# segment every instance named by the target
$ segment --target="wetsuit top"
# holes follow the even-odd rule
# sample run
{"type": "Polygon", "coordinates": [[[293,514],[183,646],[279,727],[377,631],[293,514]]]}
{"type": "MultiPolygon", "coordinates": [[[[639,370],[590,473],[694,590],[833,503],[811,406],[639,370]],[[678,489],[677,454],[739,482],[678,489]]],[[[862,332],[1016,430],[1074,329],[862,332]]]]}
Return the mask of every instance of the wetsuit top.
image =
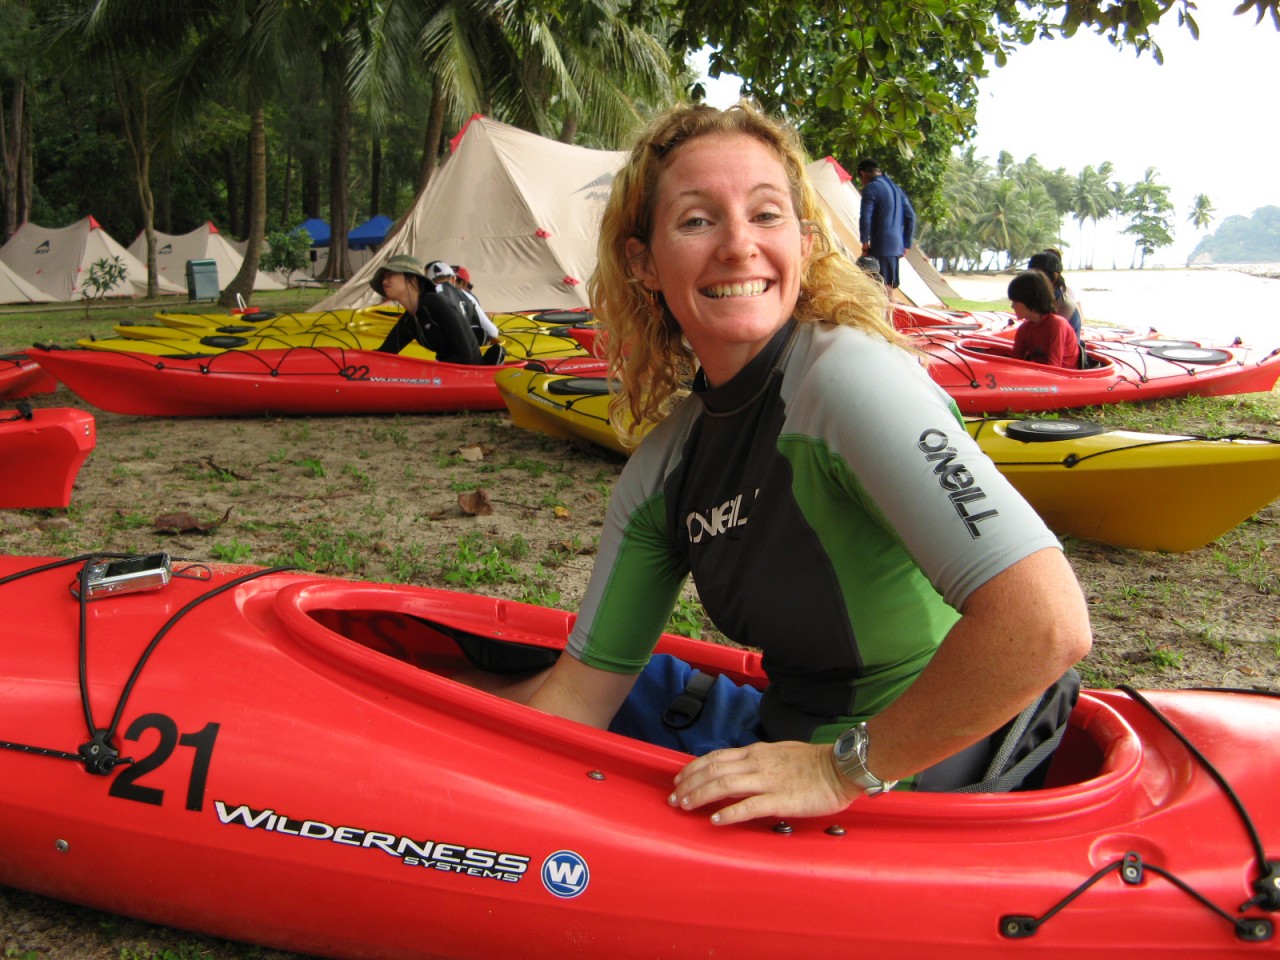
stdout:
{"type": "Polygon", "coordinates": [[[737,377],[717,388],[695,383],[695,392],[648,435],[630,459],[612,494],[595,569],[568,644],[570,653],[589,665],[626,674],[642,670],[690,571],[707,614],[729,638],[762,649],[770,683],[760,708],[767,739],[832,740],[852,723],[878,713],[902,692],[927,664],[971,592],[1000,571],[1057,540],[969,437],[956,408],[909,352],[850,328],[791,322],[737,377]]]}
{"type": "Polygon", "coordinates": [[[486,343],[491,336],[496,337],[500,334],[484,314],[475,298],[451,283],[437,284],[437,292],[454,303],[463,315],[467,322],[478,345],[486,343]]]}
{"type": "Polygon", "coordinates": [[[377,349],[381,352],[398,353],[415,340],[436,354],[436,359],[442,363],[477,364],[481,362],[477,342],[460,309],[448,299],[437,293],[424,290],[420,295],[416,313],[405,312],[398,320],[384,341],[377,349]]]}

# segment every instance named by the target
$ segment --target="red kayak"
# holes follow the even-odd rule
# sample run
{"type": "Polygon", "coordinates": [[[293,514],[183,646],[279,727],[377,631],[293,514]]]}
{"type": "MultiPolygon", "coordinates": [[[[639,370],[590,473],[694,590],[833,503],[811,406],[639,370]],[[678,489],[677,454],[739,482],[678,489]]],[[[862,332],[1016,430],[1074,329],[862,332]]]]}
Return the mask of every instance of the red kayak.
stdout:
{"type": "Polygon", "coordinates": [[[1187,396],[1215,396],[1271,391],[1280,375],[1280,348],[1263,355],[1245,346],[1205,347],[1194,343],[1139,340],[1085,341],[1090,367],[1071,370],[1012,358],[1012,341],[999,337],[921,329],[913,335],[913,342],[929,355],[929,370],[933,378],[954,398],[964,414],[985,414],[1055,410],[1119,402],[1131,402],[1187,396]]]}
{"type": "MultiPolygon", "coordinates": [[[[941,333],[996,336],[1012,340],[1018,321],[1011,313],[997,311],[972,312],[894,303],[892,316],[895,328],[902,333],[941,333]]],[[[589,353],[596,353],[599,328],[595,323],[593,314],[574,311],[548,311],[514,316],[507,324],[512,329],[543,329],[554,323],[575,338],[589,353]]],[[[1136,336],[1134,331],[1122,328],[1090,328],[1090,333],[1100,339],[1110,340],[1136,336]]],[[[504,320],[499,316],[498,321],[501,327],[504,320]]]]}
{"type": "MultiPolygon", "coordinates": [[[[290,414],[380,414],[502,409],[504,405],[492,378],[499,366],[450,364],[365,350],[299,347],[276,350],[232,350],[208,356],[161,356],[120,351],[33,348],[32,355],[71,390],[95,407],[123,414],[165,416],[248,416],[290,414]]],[[[602,373],[603,362],[586,356],[539,361],[547,368],[602,373]]]]}
{"type": "Polygon", "coordinates": [[[75,480],[80,469],[96,442],[95,420],[89,412],[71,408],[31,408],[21,404],[18,409],[0,409],[0,508],[61,508],[69,505],[75,480]]]}
{"type": "Polygon", "coordinates": [[[38,394],[55,392],[58,383],[57,379],[39,366],[35,361],[25,354],[0,355],[0,400],[15,400],[38,394]]]}
{"type": "MultiPolygon", "coordinates": [[[[826,817],[715,828],[704,815],[671,810],[665,799],[687,756],[534,711],[455,681],[454,676],[540,667],[563,646],[573,614],[475,595],[229,566],[175,563],[167,586],[159,558],[43,560],[0,556],[0,584],[15,615],[1,620],[0,883],[159,923],[326,957],[573,958],[912,958],[1274,957],[1274,926],[1280,901],[1280,797],[1274,786],[1280,740],[1280,698],[1237,692],[1085,691],[1043,789],[1010,794],[889,794],[826,817]]],[[[759,658],[751,652],[666,635],[659,648],[744,683],[763,684],[759,658]]]]}

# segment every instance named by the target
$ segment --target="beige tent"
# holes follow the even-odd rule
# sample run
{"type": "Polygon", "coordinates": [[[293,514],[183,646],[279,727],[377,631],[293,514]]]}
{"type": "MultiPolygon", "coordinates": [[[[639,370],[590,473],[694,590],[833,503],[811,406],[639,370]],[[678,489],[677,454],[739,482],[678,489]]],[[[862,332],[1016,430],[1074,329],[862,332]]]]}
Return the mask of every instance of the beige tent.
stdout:
{"type": "MultiPolygon", "coordinates": [[[[599,223],[614,175],[626,154],[568,145],[475,115],[455,140],[453,153],[377,253],[344,287],[316,305],[316,309],[350,308],[378,302],[368,283],[382,263],[393,255],[407,253],[428,261],[439,259],[468,268],[480,302],[488,312],[586,306],[586,283],[594,267],[599,223]]],[[[839,239],[857,256],[858,194],[834,160],[811,165],[839,239]]],[[[910,257],[901,267],[902,292],[917,304],[938,303],[941,297],[918,273],[910,257]]],[[[939,275],[936,280],[952,296],[939,275]]]]}
{"type": "MultiPolygon", "coordinates": [[[[853,185],[852,178],[834,158],[829,156],[808,166],[808,170],[816,189],[826,206],[835,235],[848,252],[856,259],[861,253],[859,225],[860,207],[860,194],[853,185]]],[[[957,294],[917,247],[912,247],[899,265],[899,293],[912,303],[919,306],[942,303],[944,297],[959,298],[957,294]]]]}
{"type": "MultiPolygon", "coordinates": [[[[212,260],[216,263],[219,289],[225,288],[238,273],[243,262],[243,250],[221,234],[213,223],[207,222],[187,234],[177,235],[156,232],[156,266],[158,276],[187,290],[186,264],[190,260],[212,260]]],[[[254,290],[280,290],[285,288],[285,283],[274,275],[258,271],[254,285],[254,290]]],[[[127,250],[145,265],[146,259],[146,232],[141,232],[127,250]]]]}
{"type": "MultiPolygon", "coordinates": [[[[63,301],[77,300],[93,292],[84,288],[87,271],[98,261],[119,257],[126,271],[124,280],[106,295],[113,296],[142,297],[147,293],[146,267],[101,228],[93,217],[89,216],[65,228],[45,228],[28,222],[23,224],[0,250],[0,259],[18,275],[56,300],[63,301]]],[[[160,294],[185,294],[185,288],[161,278],[159,285],[160,294]]]]}
{"type": "Polygon", "coordinates": [[[2,261],[0,261],[0,303],[17,303],[54,302],[54,298],[20,277],[2,261]]]}
{"type": "Polygon", "coordinates": [[[374,255],[345,286],[317,305],[318,309],[363,305],[378,300],[367,285],[381,263],[393,255],[407,253],[428,261],[437,259],[468,268],[480,302],[488,312],[586,306],[585,282],[594,266],[599,223],[614,171],[620,166],[625,154],[565,144],[475,115],[454,142],[454,151],[406,216],[374,255]]]}

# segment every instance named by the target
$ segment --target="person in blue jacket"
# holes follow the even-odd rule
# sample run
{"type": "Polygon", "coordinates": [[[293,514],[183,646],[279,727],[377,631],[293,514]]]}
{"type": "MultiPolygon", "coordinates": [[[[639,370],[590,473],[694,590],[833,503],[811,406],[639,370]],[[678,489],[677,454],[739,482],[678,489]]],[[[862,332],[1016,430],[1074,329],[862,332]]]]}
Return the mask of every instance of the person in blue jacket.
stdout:
{"type": "Polygon", "coordinates": [[[863,254],[875,257],[880,262],[880,273],[888,288],[899,288],[899,260],[912,245],[916,215],[909,198],[881,169],[877,160],[866,158],[860,161],[857,168],[862,187],[859,227],[863,254]]]}

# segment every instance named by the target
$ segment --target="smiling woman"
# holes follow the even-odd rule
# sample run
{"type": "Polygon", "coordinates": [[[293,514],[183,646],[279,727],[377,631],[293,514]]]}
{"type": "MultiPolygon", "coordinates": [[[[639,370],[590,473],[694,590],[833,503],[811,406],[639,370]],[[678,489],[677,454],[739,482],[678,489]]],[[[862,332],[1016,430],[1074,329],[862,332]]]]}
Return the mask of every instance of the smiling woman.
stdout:
{"type": "Polygon", "coordinates": [[[656,200],[649,244],[632,237],[626,246],[637,279],[650,292],[663,297],[712,386],[726,383],[754,358],[790,316],[798,298],[801,272],[811,250],[813,235],[803,230],[795,213],[785,173],[769,146],[746,134],[713,134],[696,139],[680,150],[666,170],[656,200]],[[726,155],[735,157],[733,166],[724,165],[726,155]]]}
{"type": "Polygon", "coordinates": [[[718,825],[764,816],[811,816],[832,812],[910,779],[918,790],[1030,782],[1063,726],[1078,683],[1069,668],[1090,646],[1084,601],[1054,537],[969,438],[948,400],[889,326],[883,287],[830,245],[798,139],[791,130],[744,103],[723,111],[701,105],[676,107],[650,125],[616,176],[602,226],[591,304],[605,329],[611,375],[621,384],[614,419],[652,425],[614,489],[595,568],[565,655],[547,674],[523,678],[517,692],[537,708],[696,755],[675,780],[668,802],[681,809],[709,808],[718,825]],[[770,683],[762,693],[651,652],[688,575],[713,621],[733,641],[762,648],[770,683]],[[992,772],[990,754],[1007,740],[1016,764],[992,772]],[[999,732],[1022,712],[1032,732],[1024,739],[999,732]]]}

